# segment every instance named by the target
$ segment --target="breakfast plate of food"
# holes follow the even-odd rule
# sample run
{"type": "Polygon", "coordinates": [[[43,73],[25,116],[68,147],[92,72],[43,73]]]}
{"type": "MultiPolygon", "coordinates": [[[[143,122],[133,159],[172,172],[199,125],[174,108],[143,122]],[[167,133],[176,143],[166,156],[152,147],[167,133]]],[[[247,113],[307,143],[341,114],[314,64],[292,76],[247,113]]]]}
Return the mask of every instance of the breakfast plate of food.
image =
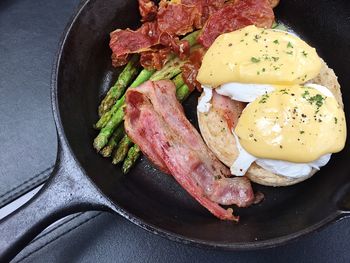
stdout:
{"type": "Polygon", "coordinates": [[[349,149],[346,137],[350,75],[346,72],[350,57],[344,50],[348,47],[347,12],[341,1],[334,3],[312,1],[226,0],[96,1],[91,0],[83,3],[67,28],[61,43],[52,79],[52,102],[59,140],[57,167],[46,186],[24,207],[0,222],[0,228],[10,236],[16,236],[15,241],[1,243],[1,254],[6,258],[12,257],[44,227],[63,216],[77,211],[102,210],[120,214],[144,229],[179,242],[201,246],[229,249],[254,249],[280,245],[347,216],[350,210],[349,149]],[[37,217],[28,219],[28,215],[34,213],[37,217]]]}

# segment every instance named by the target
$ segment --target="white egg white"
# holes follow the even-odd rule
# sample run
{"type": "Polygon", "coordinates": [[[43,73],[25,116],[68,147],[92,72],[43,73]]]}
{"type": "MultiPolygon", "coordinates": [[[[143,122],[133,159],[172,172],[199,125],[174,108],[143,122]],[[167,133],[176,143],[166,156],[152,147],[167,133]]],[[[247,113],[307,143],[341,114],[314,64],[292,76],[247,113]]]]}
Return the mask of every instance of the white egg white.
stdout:
{"type": "MultiPolygon", "coordinates": [[[[327,164],[331,157],[331,154],[325,154],[315,161],[308,163],[296,163],[280,160],[266,159],[258,158],[250,154],[242,147],[236,134],[232,131],[235,138],[237,147],[239,152],[239,155],[230,168],[232,174],[238,176],[243,176],[247,171],[253,162],[255,162],[260,166],[266,170],[279,175],[294,178],[303,177],[309,175],[313,168],[318,170],[323,166],[327,164]]],[[[217,88],[216,92],[221,95],[229,97],[233,100],[244,102],[251,102],[263,95],[274,91],[275,89],[272,85],[260,84],[228,83],[217,88]]],[[[197,108],[200,113],[208,112],[211,106],[210,102],[212,97],[212,89],[209,87],[203,86],[203,90],[204,94],[199,101],[197,108]]],[[[316,89],[324,95],[330,97],[335,97],[326,87],[317,84],[307,83],[304,86],[316,89]]]]}
{"type": "Polygon", "coordinates": [[[198,111],[204,113],[209,111],[211,106],[211,104],[210,102],[212,98],[212,88],[206,87],[207,86],[202,86],[203,91],[204,95],[204,96],[201,97],[198,103],[197,108],[198,111]]]}
{"type": "Polygon", "coordinates": [[[268,171],[279,175],[288,177],[295,178],[303,177],[309,175],[313,168],[319,170],[323,166],[327,164],[331,157],[331,154],[326,154],[322,156],[318,159],[312,162],[308,163],[296,163],[280,160],[258,158],[254,156],[249,153],[241,146],[238,138],[236,134],[232,131],[234,135],[236,142],[237,147],[239,154],[237,158],[230,168],[231,174],[238,176],[243,176],[247,171],[252,163],[255,162],[261,167],[268,171]]]}
{"type": "Polygon", "coordinates": [[[275,90],[273,86],[265,84],[253,84],[235,83],[231,82],[231,83],[224,84],[215,90],[218,94],[229,97],[233,100],[244,102],[252,102],[258,97],[271,92],[275,90]]]}

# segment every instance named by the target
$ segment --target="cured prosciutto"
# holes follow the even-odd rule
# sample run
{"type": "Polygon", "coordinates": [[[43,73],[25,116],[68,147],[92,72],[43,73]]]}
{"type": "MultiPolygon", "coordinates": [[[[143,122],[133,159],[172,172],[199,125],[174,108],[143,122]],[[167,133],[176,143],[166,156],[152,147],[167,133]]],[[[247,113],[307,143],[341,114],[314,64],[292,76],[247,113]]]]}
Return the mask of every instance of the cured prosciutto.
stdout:
{"type": "Polygon", "coordinates": [[[258,27],[263,27],[270,28],[274,21],[274,13],[270,3],[268,0],[239,0],[227,4],[217,11],[210,16],[206,23],[198,40],[205,48],[209,48],[216,38],[221,34],[231,32],[239,29],[249,25],[255,25],[258,27]]]}
{"type": "Polygon", "coordinates": [[[171,174],[182,187],[202,205],[209,210],[212,214],[221,219],[238,221],[238,217],[233,215],[231,208],[225,209],[219,205],[236,205],[240,207],[246,207],[254,202],[254,194],[249,180],[244,177],[236,177],[230,178],[231,174],[228,168],[221,163],[207,147],[200,135],[187,119],[181,105],[177,100],[175,94],[176,89],[172,81],[161,81],[153,82],[149,81],[134,89],[129,89],[126,94],[125,127],[127,133],[153,163],[163,170],[171,174]]]}
{"type": "Polygon", "coordinates": [[[189,43],[186,41],[181,41],[179,38],[194,30],[203,29],[198,41],[206,48],[210,46],[218,35],[238,29],[248,25],[254,24],[261,27],[270,27],[275,19],[271,5],[276,4],[276,0],[237,0],[233,1],[217,0],[173,0],[175,1],[162,0],[157,7],[154,1],[148,0],[139,0],[139,9],[142,19],[143,24],[136,30],[126,29],[124,30],[118,29],[110,33],[110,47],[112,51],[112,62],[114,66],[119,66],[127,63],[128,55],[134,53],[140,53],[142,58],[141,63],[143,67],[160,69],[166,63],[168,54],[172,52],[183,58],[189,56],[189,43]]]}

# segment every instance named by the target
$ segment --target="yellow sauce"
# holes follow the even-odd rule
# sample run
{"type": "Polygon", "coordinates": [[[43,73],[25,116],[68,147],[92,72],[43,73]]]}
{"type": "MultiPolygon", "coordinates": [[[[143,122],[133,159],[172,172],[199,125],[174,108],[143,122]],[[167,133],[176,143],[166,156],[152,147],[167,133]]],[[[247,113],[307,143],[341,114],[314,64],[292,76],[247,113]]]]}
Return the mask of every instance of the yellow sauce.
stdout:
{"type": "Polygon", "coordinates": [[[305,163],[314,161],[325,154],[338,152],[344,148],[346,137],[346,129],[345,116],[342,109],[334,98],[325,96],[317,90],[312,88],[308,88],[298,85],[283,88],[279,87],[273,92],[262,96],[251,103],[244,109],[236,127],[235,131],[243,148],[251,154],[259,158],[275,159],[293,162],[305,163]]]}
{"type": "Polygon", "coordinates": [[[258,28],[254,26],[249,26],[240,30],[220,35],[206,53],[203,59],[201,68],[198,73],[197,80],[203,85],[214,87],[230,82],[288,85],[305,83],[306,81],[316,77],[320,71],[321,65],[321,61],[314,48],[311,47],[301,39],[288,33],[269,29],[258,28]]]}

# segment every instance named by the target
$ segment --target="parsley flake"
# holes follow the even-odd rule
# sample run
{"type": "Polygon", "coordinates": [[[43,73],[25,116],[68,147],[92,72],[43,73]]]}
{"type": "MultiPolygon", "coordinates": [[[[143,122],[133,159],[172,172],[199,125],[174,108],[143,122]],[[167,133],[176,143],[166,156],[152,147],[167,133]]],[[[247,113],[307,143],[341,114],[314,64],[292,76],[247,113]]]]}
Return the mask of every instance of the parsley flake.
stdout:
{"type": "Polygon", "coordinates": [[[255,57],[251,57],[251,62],[255,63],[259,63],[260,61],[260,59],[255,57]]]}
{"type": "Polygon", "coordinates": [[[266,103],[266,102],[269,97],[269,95],[268,94],[264,94],[263,96],[262,94],[262,97],[259,102],[260,103],[266,103]]]}

